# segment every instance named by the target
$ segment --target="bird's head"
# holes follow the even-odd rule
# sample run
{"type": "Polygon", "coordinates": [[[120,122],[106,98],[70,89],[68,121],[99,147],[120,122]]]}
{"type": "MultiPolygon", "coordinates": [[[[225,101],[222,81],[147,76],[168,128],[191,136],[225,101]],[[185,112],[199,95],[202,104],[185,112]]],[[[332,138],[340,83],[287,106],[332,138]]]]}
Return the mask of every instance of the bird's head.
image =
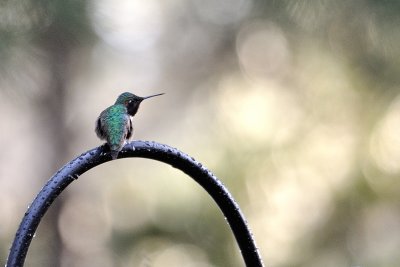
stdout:
{"type": "Polygon", "coordinates": [[[156,96],[163,95],[163,93],[159,94],[157,94],[145,97],[140,97],[133,94],[129,92],[125,92],[118,96],[118,97],[115,103],[116,104],[121,104],[127,107],[128,113],[130,116],[134,116],[137,112],[140,104],[143,100],[156,96]]]}

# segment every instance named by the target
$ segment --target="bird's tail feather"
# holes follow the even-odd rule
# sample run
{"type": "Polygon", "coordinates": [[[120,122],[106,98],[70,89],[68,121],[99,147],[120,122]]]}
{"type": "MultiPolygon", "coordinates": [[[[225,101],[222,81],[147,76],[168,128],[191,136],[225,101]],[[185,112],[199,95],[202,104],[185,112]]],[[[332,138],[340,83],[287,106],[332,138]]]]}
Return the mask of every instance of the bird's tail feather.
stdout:
{"type": "Polygon", "coordinates": [[[115,150],[111,150],[110,154],[111,152],[111,156],[113,160],[116,159],[117,159],[119,152],[120,151],[115,150]]]}

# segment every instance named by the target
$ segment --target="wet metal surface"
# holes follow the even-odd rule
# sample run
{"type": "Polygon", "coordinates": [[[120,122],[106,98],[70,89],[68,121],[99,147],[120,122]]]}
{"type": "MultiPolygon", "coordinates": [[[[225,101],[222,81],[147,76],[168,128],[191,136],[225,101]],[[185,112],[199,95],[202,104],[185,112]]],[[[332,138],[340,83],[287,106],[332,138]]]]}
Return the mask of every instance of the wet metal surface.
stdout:
{"type": "MultiPolygon", "coordinates": [[[[241,251],[244,261],[248,267],[257,267],[263,265],[254,240],[246,221],[239,207],[225,186],[207,169],[200,163],[193,158],[175,148],[154,142],[144,141],[133,141],[125,146],[119,154],[118,158],[138,157],[152,159],[166,163],[182,171],[188,175],[204,188],[219,206],[230,226],[241,251]]],[[[45,184],[28,209],[24,216],[17,232],[9,254],[6,267],[18,267],[23,266],[28,249],[40,221],[50,206],[60,193],[72,182],[89,169],[106,162],[110,161],[111,157],[106,146],[100,146],[82,154],[70,162],[62,168],[45,184]]]]}

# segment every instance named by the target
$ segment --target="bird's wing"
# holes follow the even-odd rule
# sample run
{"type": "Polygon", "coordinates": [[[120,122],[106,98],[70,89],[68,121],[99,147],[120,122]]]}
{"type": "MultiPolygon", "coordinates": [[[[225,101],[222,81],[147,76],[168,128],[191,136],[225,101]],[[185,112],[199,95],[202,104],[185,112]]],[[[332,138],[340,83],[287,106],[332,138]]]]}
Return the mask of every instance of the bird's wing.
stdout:
{"type": "Polygon", "coordinates": [[[100,117],[99,117],[96,122],[95,129],[96,135],[101,139],[105,139],[105,135],[102,125],[100,117]]]}

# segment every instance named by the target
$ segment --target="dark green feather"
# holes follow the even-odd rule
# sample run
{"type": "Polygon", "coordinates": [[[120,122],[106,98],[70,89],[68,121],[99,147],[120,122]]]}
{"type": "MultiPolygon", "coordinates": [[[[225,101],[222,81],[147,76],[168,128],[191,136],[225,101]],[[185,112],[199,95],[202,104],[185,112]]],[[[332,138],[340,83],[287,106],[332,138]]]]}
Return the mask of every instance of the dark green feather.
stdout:
{"type": "Polygon", "coordinates": [[[117,156],[119,151],[121,150],[126,141],[127,137],[131,135],[132,127],[130,117],[127,113],[127,109],[124,105],[116,104],[108,108],[101,113],[98,119],[96,127],[96,132],[99,138],[106,140],[109,146],[113,156],[113,158],[117,156]]]}

